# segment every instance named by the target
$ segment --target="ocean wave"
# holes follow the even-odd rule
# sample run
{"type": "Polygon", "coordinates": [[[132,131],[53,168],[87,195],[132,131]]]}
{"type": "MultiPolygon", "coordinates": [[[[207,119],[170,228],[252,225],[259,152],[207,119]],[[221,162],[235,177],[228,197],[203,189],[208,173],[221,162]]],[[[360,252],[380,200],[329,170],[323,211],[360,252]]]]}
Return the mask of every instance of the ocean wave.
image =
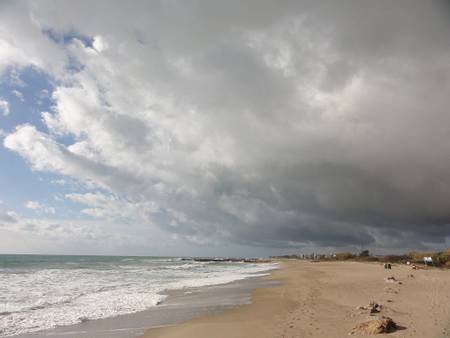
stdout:
{"type": "Polygon", "coordinates": [[[9,300],[0,307],[0,337],[37,331],[65,325],[141,311],[160,304],[165,298],[165,290],[171,290],[222,284],[254,276],[263,275],[268,270],[277,267],[270,264],[227,264],[212,262],[197,262],[184,260],[139,258],[133,261],[118,257],[115,261],[108,261],[109,270],[103,269],[105,262],[87,261],[82,266],[89,266],[89,269],[74,269],[73,266],[62,269],[44,268],[36,270],[31,270],[24,274],[0,275],[1,300],[9,300]],[[128,261],[132,265],[126,265],[128,261]]]}

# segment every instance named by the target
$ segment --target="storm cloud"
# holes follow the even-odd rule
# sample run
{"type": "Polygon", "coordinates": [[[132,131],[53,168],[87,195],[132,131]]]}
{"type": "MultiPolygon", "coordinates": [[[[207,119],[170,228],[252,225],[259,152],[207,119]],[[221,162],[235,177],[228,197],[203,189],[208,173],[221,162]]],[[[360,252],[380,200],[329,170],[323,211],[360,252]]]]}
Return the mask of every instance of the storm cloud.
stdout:
{"type": "Polygon", "coordinates": [[[35,67],[53,79],[54,110],[42,113],[45,130],[30,124],[19,125],[4,138],[4,146],[22,156],[34,170],[57,173],[83,183],[92,191],[67,194],[65,198],[83,207],[81,212],[95,220],[123,222],[131,232],[134,227],[149,227],[195,244],[217,244],[229,242],[247,246],[283,248],[287,247],[336,248],[359,246],[374,248],[406,248],[444,245],[450,233],[450,43],[450,4],[446,1],[185,1],[3,2],[0,8],[0,69],[35,67]]]}

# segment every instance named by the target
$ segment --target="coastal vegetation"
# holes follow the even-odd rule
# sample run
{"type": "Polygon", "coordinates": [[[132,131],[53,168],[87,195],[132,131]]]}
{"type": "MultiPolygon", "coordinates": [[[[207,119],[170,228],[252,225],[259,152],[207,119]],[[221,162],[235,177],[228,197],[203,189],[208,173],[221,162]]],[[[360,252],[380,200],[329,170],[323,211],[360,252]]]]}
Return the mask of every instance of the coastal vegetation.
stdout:
{"type": "Polygon", "coordinates": [[[375,255],[370,253],[369,250],[364,250],[358,253],[348,252],[339,252],[331,254],[295,254],[272,257],[272,258],[297,259],[310,259],[324,261],[324,260],[335,261],[353,261],[376,262],[406,263],[409,262],[415,264],[424,264],[424,257],[431,257],[433,262],[433,266],[444,268],[450,268],[450,248],[442,251],[413,251],[405,254],[395,255],[375,255]]]}

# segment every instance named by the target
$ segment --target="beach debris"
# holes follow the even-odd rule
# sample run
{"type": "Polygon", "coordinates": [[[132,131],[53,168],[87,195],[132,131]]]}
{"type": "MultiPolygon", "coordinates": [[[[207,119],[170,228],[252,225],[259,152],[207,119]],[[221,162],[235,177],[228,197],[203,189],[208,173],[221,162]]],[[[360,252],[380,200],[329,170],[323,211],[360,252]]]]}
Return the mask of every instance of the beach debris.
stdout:
{"type": "Polygon", "coordinates": [[[402,284],[402,282],[398,281],[395,277],[391,276],[387,277],[384,280],[387,282],[391,283],[402,284]]]}
{"type": "Polygon", "coordinates": [[[370,314],[379,313],[381,310],[382,309],[382,305],[379,304],[374,301],[371,301],[368,305],[364,306],[360,306],[356,308],[359,310],[369,311],[370,314]]]}
{"type": "Polygon", "coordinates": [[[382,317],[376,319],[361,323],[355,326],[349,334],[354,334],[371,335],[385,333],[389,333],[395,331],[397,327],[396,323],[390,318],[382,316],[382,317]]]}

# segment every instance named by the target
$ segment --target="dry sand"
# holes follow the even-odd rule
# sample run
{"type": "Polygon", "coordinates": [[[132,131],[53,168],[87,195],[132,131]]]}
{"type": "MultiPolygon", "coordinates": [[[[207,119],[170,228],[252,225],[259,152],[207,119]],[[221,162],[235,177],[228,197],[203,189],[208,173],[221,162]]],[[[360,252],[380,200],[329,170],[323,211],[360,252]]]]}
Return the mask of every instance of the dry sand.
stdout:
{"type": "Polygon", "coordinates": [[[366,311],[358,310],[358,306],[374,301],[382,305],[381,315],[392,317],[401,329],[387,335],[391,337],[450,337],[450,270],[429,269],[425,270],[413,270],[405,265],[394,265],[392,270],[384,270],[382,264],[376,263],[342,262],[329,262],[283,261],[281,269],[274,272],[269,278],[280,280],[282,284],[276,287],[256,290],[252,293],[252,303],[218,314],[199,318],[174,326],[149,330],[143,338],[219,338],[223,337],[236,338],[269,337],[273,338],[292,337],[347,337],[352,328],[357,324],[373,318],[366,311]],[[403,284],[385,282],[384,277],[393,276],[403,284]]]}

